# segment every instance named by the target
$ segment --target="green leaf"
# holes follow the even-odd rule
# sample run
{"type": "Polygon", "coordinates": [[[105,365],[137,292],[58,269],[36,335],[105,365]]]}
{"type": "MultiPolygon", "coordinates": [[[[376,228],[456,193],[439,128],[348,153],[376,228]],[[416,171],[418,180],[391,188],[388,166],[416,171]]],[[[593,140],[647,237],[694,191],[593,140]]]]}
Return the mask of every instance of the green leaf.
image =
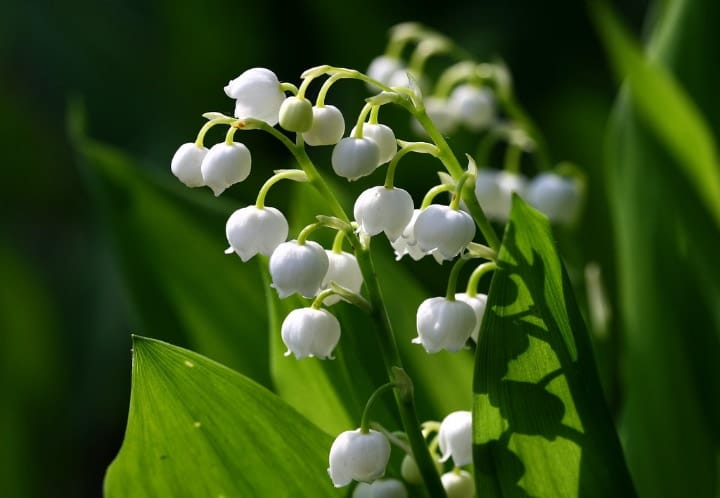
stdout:
{"type": "Polygon", "coordinates": [[[119,454],[109,468],[105,482],[106,498],[221,497],[278,496],[339,496],[326,473],[328,453],[332,439],[271,393],[243,376],[198,354],[156,340],[135,336],[133,343],[133,377],[129,419],[124,442],[119,454]]]}
{"type": "Polygon", "coordinates": [[[72,115],[72,136],[86,177],[103,215],[102,221],[118,259],[137,317],[133,326],[135,331],[152,330],[162,339],[187,341],[195,349],[242,372],[265,385],[269,385],[268,344],[266,337],[267,318],[264,311],[263,290],[258,283],[257,269],[252,265],[243,265],[236,256],[223,254],[226,244],[224,233],[225,220],[236,206],[215,198],[209,203],[209,192],[191,191],[180,184],[168,173],[157,179],[135,162],[116,150],[85,138],[79,115],[72,115]]]}
{"type": "Polygon", "coordinates": [[[547,219],[515,196],[512,211],[498,256],[498,267],[492,281],[477,354],[474,384],[474,459],[478,496],[491,497],[519,496],[556,497],[584,497],[635,496],[613,423],[604,401],[586,328],[575,302],[569,281],[556,251],[547,219]]]}
{"type": "MultiPolygon", "coordinates": [[[[660,141],[676,159],[676,164],[687,176],[712,214],[716,223],[720,226],[720,165],[717,154],[717,148],[711,129],[697,106],[676,79],[655,58],[647,57],[604,2],[593,2],[594,17],[607,51],[618,75],[626,82],[631,101],[648,127],[655,133],[660,141]]],[[[678,11],[685,2],[672,2],[671,9],[678,11]]]]}

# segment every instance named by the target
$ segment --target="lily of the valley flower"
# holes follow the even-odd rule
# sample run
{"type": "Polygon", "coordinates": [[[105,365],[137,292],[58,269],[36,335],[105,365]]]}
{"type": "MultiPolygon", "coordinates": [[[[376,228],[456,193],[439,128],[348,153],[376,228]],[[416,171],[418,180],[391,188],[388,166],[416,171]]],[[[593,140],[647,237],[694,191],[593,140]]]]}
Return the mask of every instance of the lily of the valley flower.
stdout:
{"type": "Polygon", "coordinates": [[[224,89],[227,96],[236,100],[234,116],[240,119],[251,118],[264,121],[273,126],[278,123],[280,108],[285,99],[285,95],[281,88],[280,83],[275,73],[265,68],[250,68],[236,78],[230,81],[224,89]]]}
{"type": "Polygon", "coordinates": [[[201,165],[205,157],[208,152],[207,148],[199,146],[192,142],[181,145],[175,153],[171,162],[171,171],[182,183],[189,187],[199,187],[204,185],[203,176],[201,170],[201,165]]]}
{"type": "Polygon", "coordinates": [[[379,479],[370,484],[366,483],[359,483],[356,487],[351,498],[407,498],[408,495],[407,490],[403,482],[397,479],[387,478],[389,479],[379,479]]]}
{"type": "Polygon", "coordinates": [[[372,482],[383,476],[390,456],[390,444],[386,437],[380,432],[373,430],[363,433],[360,428],[355,430],[342,432],[335,440],[330,450],[328,472],[336,488],[348,485],[353,480],[364,482],[372,482]]]}
{"type": "Polygon", "coordinates": [[[456,300],[462,301],[470,305],[474,312],[476,317],[476,323],[475,327],[471,333],[471,337],[477,345],[479,337],[479,332],[483,316],[486,308],[487,300],[487,295],[483,294],[477,294],[474,296],[470,296],[465,293],[457,293],[455,296],[456,300]]]}
{"type": "Polygon", "coordinates": [[[461,123],[471,130],[476,131],[482,130],[490,126],[495,119],[496,112],[495,107],[495,100],[490,90],[469,84],[462,84],[454,88],[449,98],[449,106],[453,113],[461,123]]]}
{"type": "Polygon", "coordinates": [[[414,232],[420,250],[433,254],[439,262],[451,259],[458,255],[473,239],[475,234],[475,224],[470,215],[463,211],[454,209],[448,206],[434,204],[425,209],[419,214],[414,226],[414,232]]]}
{"type": "MultiPolygon", "coordinates": [[[[365,123],[363,126],[363,136],[376,142],[379,148],[379,165],[385,164],[391,160],[397,151],[397,141],[394,132],[389,126],[382,124],[365,123]]],[[[350,135],[354,136],[356,126],[351,131],[350,135]]]]}
{"type": "Polygon", "coordinates": [[[455,470],[443,474],[441,477],[442,484],[448,498],[472,498],[475,494],[475,489],[473,477],[469,472],[459,469],[453,469],[455,470]]]}
{"type": "Polygon", "coordinates": [[[384,232],[390,241],[394,241],[400,236],[412,217],[413,211],[413,200],[408,192],[399,188],[387,188],[383,186],[377,186],[363,191],[356,201],[354,207],[354,215],[361,233],[371,236],[384,232]]]}
{"type": "Polygon", "coordinates": [[[249,150],[244,144],[235,142],[228,144],[223,142],[213,146],[205,156],[201,165],[201,171],[204,184],[208,186],[212,189],[215,196],[219,196],[226,188],[236,183],[241,182],[247,178],[250,173],[251,167],[251,155],[249,150]]]}
{"type": "MultiPolygon", "coordinates": [[[[372,78],[388,86],[395,86],[400,76],[404,76],[407,69],[400,59],[386,55],[382,55],[372,60],[367,70],[367,75],[372,78]]],[[[380,91],[377,87],[369,85],[371,91],[380,91]]]]}
{"type": "Polygon", "coordinates": [[[337,107],[330,105],[326,105],[321,107],[316,106],[312,108],[312,125],[309,130],[305,131],[302,136],[304,140],[307,144],[312,146],[333,145],[338,143],[343,137],[345,130],[345,123],[344,118],[341,112],[337,107]]]}
{"type": "Polygon", "coordinates": [[[527,198],[528,202],[546,215],[551,222],[570,224],[577,218],[580,205],[580,193],[576,183],[571,179],[549,172],[538,174],[531,182],[527,190],[527,198]]]}
{"type": "Polygon", "coordinates": [[[283,101],[279,110],[279,125],[286,130],[294,132],[304,132],[311,129],[313,120],[313,111],[312,104],[307,99],[294,96],[290,96],[283,101]]]}
{"type": "Polygon", "coordinates": [[[276,289],[281,300],[297,292],[307,298],[315,296],[320,288],[322,281],[328,270],[329,262],[326,252],[319,244],[313,241],[307,241],[301,245],[295,240],[279,244],[271,256],[269,263],[269,269],[272,280],[272,287],[276,289]]]}
{"type": "Polygon", "coordinates": [[[435,353],[445,349],[451,352],[456,352],[463,348],[475,326],[476,322],[475,313],[469,304],[461,301],[451,301],[443,297],[435,297],[424,300],[418,308],[416,321],[418,336],[411,341],[416,344],[421,344],[428,353],[435,353]]]}
{"type": "MultiPolygon", "coordinates": [[[[322,289],[328,288],[331,282],[333,282],[355,293],[359,293],[363,282],[363,277],[356,258],[353,254],[345,252],[338,253],[330,250],[326,250],[329,262],[328,270],[322,282],[322,289]]],[[[329,306],[339,302],[341,298],[336,295],[331,295],[323,300],[323,304],[329,306]]]]}
{"type": "Polygon", "coordinates": [[[390,243],[395,251],[396,260],[400,260],[406,254],[410,256],[413,260],[418,261],[428,254],[419,248],[415,234],[415,223],[422,210],[415,209],[410,220],[398,238],[390,243]]]}
{"type": "Polygon", "coordinates": [[[445,462],[452,457],[454,465],[458,467],[472,463],[472,415],[470,411],[455,411],[446,416],[441,423],[438,433],[439,448],[442,454],[441,462],[445,462]]]}
{"type": "Polygon", "coordinates": [[[361,138],[351,136],[344,138],[337,143],[332,152],[331,161],[333,169],[337,175],[352,181],[364,176],[371,174],[380,164],[380,150],[378,144],[370,138],[365,137],[361,138]]]}
{"type": "Polygon", "coordinates": [[[225,253],[236,252],[244,263],[259,253],[269,257],[280,243],[286,240],[288,233],[288,224],[284,216],[278,209],[271,207],[258,208],[254,205],[236,210],[226,222],[226,234],[230,247],[225,253]]]}
{"type": "Polygon", "coordinates": [[[503,222],[507,221],[510,212],[513,192],[518,193],[521,197],[525,197],[527,185],[527,179],[522,175],[506,171],[488,170],[481,170],[476,174],[475,194],[487,217],[492,220],[503,222]]]}
{"type": "Polygon", "coordinates": [[[316,357],[320,359],[333,359],[332,352],[338,343],[341,334],[340,325],[336,317],[326,310],[308,307],[293,310],[287,316],[281,325],[281,337],[288,350],[284,356],[294,354],[297,360],[309,357],[316,357]]]}

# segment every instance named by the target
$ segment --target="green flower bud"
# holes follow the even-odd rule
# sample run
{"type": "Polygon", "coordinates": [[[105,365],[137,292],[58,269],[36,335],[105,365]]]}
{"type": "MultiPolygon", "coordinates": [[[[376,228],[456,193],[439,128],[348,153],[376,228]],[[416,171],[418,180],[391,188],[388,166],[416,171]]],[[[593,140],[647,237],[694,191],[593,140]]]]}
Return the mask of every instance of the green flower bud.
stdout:
{"type": "Polygon", "coordinates": [[[283,129],[293,132],[304,132],[311,129],[313,121],[313,112],[311,103],[306,99],[292,96],[285,99],[280,107],[279,116],[279,123],[283,129]]]}

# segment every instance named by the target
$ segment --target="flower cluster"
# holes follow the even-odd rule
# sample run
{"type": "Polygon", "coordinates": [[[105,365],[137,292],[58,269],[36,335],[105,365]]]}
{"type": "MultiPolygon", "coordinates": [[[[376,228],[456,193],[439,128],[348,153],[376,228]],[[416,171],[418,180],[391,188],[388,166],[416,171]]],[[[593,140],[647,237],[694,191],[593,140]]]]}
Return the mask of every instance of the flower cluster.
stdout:
{"type": "MultiPolygon", "coordinates": [[[[281,300],[295,294],[312,300],[308,306],[290,311],[281,324],[281,336],[289,355],[303,358],[331,359],[341,337],[341,326],[332,309],[341,299],[368,311],[382,305],[369,256],[371,240],[382,235],[394,250],[398,260],[407,255],[416,261],[430,255],[437,263],[452,262],[446,296],[427,298],[417,308],[417,337],[411,340],[429,353],[456,352],[479,340],[487,296],[476,291],[480,277],[496,268],[493,261],[475,265],[464,293],[455,290],[462,267],[467,261],[495,258],[498,239],[489,221],[504,223],[508,218],[513,192],[526,198],[554,222],[572,224],[577,217],[582,197],[582,178],[574,167],[564,164],[551,171],[530,126],[512,112],[516,107],[506,105],[511,90],[507,70],[501,65],[460,61],[441,75],[433,89],[422,68],[430,55],[449,52],[452,42],[413,23],[395,28],[388,53],[373,60],[366,74],[350,69],[319,65],[302,73],[300,85],[280,81],[274,72],[265,68],[250,68],[228,83],[224,92],[235,101],[233,116],[210,112],[195,141],[181,145],[170,162],[173,174],[188,187],[208,186],[216,196],[250,175],[251,152],[234,138],[238,131],[261,130],[273,136],[292,154],[299,168],[275,171],[259,191],[255,204],[236,209],[226,221],[227,254],[236,253],[244,263],[257,255],[267,257],[272,286],[281,300]],[[328,209],[289,240],[289,225],[282,211],[264,204],[271,187],[282,180],[310,183],[328,200],[328,209]],[[431,155],[442,169],[439,184],[429,190],[418,206],[409,191],[395,185],[395,172],[403,158],[411,153],[431,155]],[[363,80],[372,91],[348,134],[344,114],[337,107],[324,103],[332,86],[342,79],[363,80]],[[330,171],[349,182],[364,179],[386,164],[384,184],[367,186],[355,199],[351,219],[323,178],[330,171]],[[399,141],[392,127],[379,119],[384,105],[396,105],[408,111],[414,127],[430,141],[399,141]],[[480,154],[462,166],[443,137],[459,128],[484,136],[480,154]],[[507,145],[503,170],[490,168],[490,146],[504,138],[507,145]],[[308,148],[332,146],[330,165],[319,169],[307,153],[308,148]],[[208,149],[203,145],[207,132],[217,125],[228,126],[224,141],[208,149]],[[522,173],[522,153],[534,153],[539,173],[530,181],[522,173]],[[408,66],[397,55],[399,45],[416,42],[422,57],[412,57],[408,66]],[[309,238],[318,229],[333,229],[337,235],[331,249],[309,238]],[[308,96],[311,83],[324,80],[314,100],[308,96]],[[435,202],[442,192],[451,195],[448,203],[435,202]]],[[[391,452],[388,432],[369,429],[365,420],[359,429],[341,433],[331,447],[329,474],[335,486],[346,486],[353,480],[369,484],[356,487],[356,496],[407,496],[402,480],[382,479],[391,452]]],[[[455,467],[438,481],[450,496],[472,496],[472,478],[461,467],[471,463],[471,413],[457,412],[448,415],[437,428],[436,445],[443,454],[432,465],[438,466],[452,458],[455,467]]],[[[407,455],[402,478],[413,483],[418,438],[407,434],[414,447],[403,447],[407,455]]],[[[387,364],[399,367],[399,358],[384,358],[387,364]]],[[[378,324],[385,334],[393,333],[383,322],[378,324]]],[[[427,470],[428,459],[417,458],[427,470]]]]}

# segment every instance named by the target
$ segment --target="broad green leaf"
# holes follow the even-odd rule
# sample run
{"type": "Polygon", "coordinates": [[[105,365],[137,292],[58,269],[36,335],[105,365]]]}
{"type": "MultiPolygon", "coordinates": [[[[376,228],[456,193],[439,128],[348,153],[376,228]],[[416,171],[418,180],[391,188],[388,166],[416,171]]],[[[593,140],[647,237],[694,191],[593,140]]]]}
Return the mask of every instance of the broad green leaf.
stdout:
{"type": "MultiPolygon", "coordinates": [[[[617,73],[627,84],[631,100],[645,123],[657,136],[660,141],[676,159],[675,163],[687,176],[720,226],[720,165],[718,161],[717,148],[712,131],[699,108],[678,82],[657,59],[646,56],[604,2],[595,2],[593,12],[604,43],[617,73]]],[[[689,2],[674,1],[669,8],[676,10],[683,9],[682,5],[689,2]]]]}
{"type": "Polygon", "coordinates": [[[588,497],[633,496],[634,492],[614,426],[604,401],[586,328],[577,307],[569,281],[556,251],[548,220],[516,196],[498,257],[498,267],[492,281],[476,359],[474,386],[474,459],[478,496],[489,497],[524,496],[547,497],[588,497]]]}
{"type": "Polygon", "coordinates": [[[102,220],[118,257],[134,308],[139,318],[134,331],[152,330],[161,338],[183,338],[199,351],[239,370],[265,385],[269,384],[266,331],[267,321],[263,303],[264,295],[255,265],[243,265],[236,256],[223,254],[226,244],[224,233],[225,220],[236,206],[217,199],[209,206],[203,199],[208,197],[207,192],[188,192],[169,173],[160,180],[154,178],[133,161],[116,150],[92,141],[84,136],[81,125],[74,124],[73,139],[90,185],[104,216],[102,220]]]}
{"type": "Polygon", "coordinates": [[[237,497],[339,496],[326,473],[328,453],[332,439],[273,394],[245,377],[196,353],[155,340],[135,336],[133,343],[133,376],[129,418],[124,442],[119,454],[108,469],[105,482],[106,498],[237,497]]]}

